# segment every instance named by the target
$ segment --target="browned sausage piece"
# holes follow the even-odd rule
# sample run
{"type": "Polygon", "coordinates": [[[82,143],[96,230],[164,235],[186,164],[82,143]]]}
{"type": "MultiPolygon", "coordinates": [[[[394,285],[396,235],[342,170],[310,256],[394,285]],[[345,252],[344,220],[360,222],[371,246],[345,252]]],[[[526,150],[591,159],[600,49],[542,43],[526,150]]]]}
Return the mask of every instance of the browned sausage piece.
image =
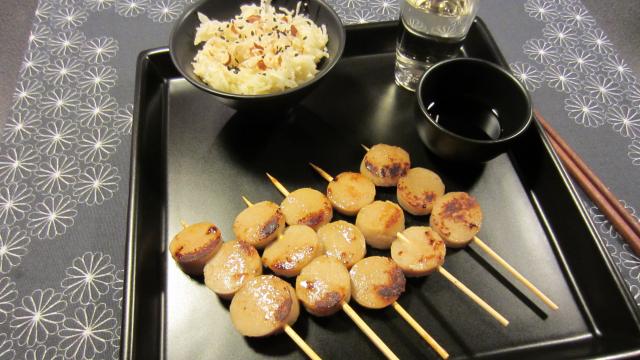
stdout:
{"type": "Polygon", "coordinates": [[[445,244],[441,237],[433,230],[429,227],[423,226],[416,226],[405,229],[402,233],[406,239],[399,237],[391,244],[391,257],[398,265],[407,277],[412,277],[425,276],[431,273],[444,263],[446,248],[445,244]]]}
{"type": "Polygon", "coordinates": [[[297,276],[303,268],[315,258],[323,254],[323,250],[322,245],[319,241],[316,232],[308,226],[304,225],[294,225],[287,228],[281,237],[265,248],[262,257],[262,261],[265,266],[272,270],[275,274],[286,277],[290,277],[297,276]]]}
{"type": "Polygon", "coordinates": [[[394,303],[405,290],[406,279],[402,271],[394,261],[388,257],[372,256],[363,259],[354,265],[350,271],[352,298],[360,305],[368,308],[377,309],[386,307],[394,303]]]}
{"type": "Polygon", "coordinates": [[[366,243],[372,247],[379,249],[389,249],[393,241],[396,237],[396,233],[404,230],[405,226],[405,222],[403,210],[395,203],[388,201],[374,201],[373,203],[366,206],[358,213],[355,224],[361,231],[366,239],[366,243]]]}
{"type": "Polygon", "coordinates": [[[243,210],[236,218],[233,225],[233,230],[238,240],[243,241],[259,249],[263,248],[278,237],[284,229],[285,223],[284,215],[277,204],[269,201],[264,201],[255,204],[243,210]]]}
{"type": "Polygon", "coordinates": [[[372,181],[360,173],[348,172],[343,172],[335,177],[327,186],[327,196],[334,208],[339,212],[345,215],[352,216],[358,213],[360,209],[374,201],[376,193],[375,186],[372,181]]]}
{"type": "Polygon", "coordinates": [[[430,213],[436,199],[445,193],[445,186],[441,179],[436,173],[424,168],[417,167],[409,170],[406,175],[400,178],[397,185],[397,196],[399,205],[408,212],[414,215],[426,215],[430,213]]]}
{"type": "Polygon", "coordinates": [[[204,277],[205,285],[219,296],[225,299],[229,299],[247,282],[254,277],[262,274],[262,265],[260,256],[254,247],[246,243],[235,240],[233,241],[225,242],[211,260],[204,266],[204,277]]]}
{"type": "Polygon", "coordinates": [[[221,232],[214,223],[203,222],[188,226],[178,233],[172,240],[169,245],[169,250],[173,258],[185,273],[192,275],[202,275],[204,266],[216,253],[222,244],[222,239],[221,232]]]}
{"type": "Polygon", "coordinates": [[[466,246],[480,230],[481,225],[483,218],[482,210],[475,198],[464,192],[452,192],[444,195],[436,200],[433,209],[430,220],[430,225],[444,240],[447,246],[455,248],[466,246]]]}
{"type": "Polygon", "coordinates": [[[400,177],[406,174],[410,167],[410,156],[405,150],[399,147],[382,144],[376,144],[365,154],[360,166],[360,172],[369,179],[377,186],[388,187],[396,185],[400,177]]]}
{"type": "Polygon", "coordinates": [[[320,241],[323,246],[326,255],[336,258],[344,264],[349,269],[366,255],[366,244],[364,236],[360,230],[356,226],[345,221],[340,220],[325,225],[318,230],[317,234],[320,241]]]}
{"type": "Polygon", "coordinates": [[[271,335],[282,331],[285,325],[293,325],[299,316],[299,304],[292,286],[284,280],[272,275],[260,275],[248,281],[235,295],[230,306],[230,314],[233,325],[242,335],[250,337],[259,337],[271,335]]]}
{"type": "Polygon", "coordinates": [[[303,269],[296,279],[296,293],[299,299],[308,312],[316,316],[328,316],[333,314],[342,309],[343,302],[349,302],[351,296],[349,272],[343,264],[338,260],[328,256],[324,255],[316,258],[303,269]]]}
{"type": "Polygon", "coordinates": [[[332,205],[325,195],[318,191],[310,188],[302,188],[292,192],[285,198],[281,204],[281,208],[286,220],[287,224],[292,225],[305,225],[309,226],[315,230],[331,221],[333,214],[332,205]]]}

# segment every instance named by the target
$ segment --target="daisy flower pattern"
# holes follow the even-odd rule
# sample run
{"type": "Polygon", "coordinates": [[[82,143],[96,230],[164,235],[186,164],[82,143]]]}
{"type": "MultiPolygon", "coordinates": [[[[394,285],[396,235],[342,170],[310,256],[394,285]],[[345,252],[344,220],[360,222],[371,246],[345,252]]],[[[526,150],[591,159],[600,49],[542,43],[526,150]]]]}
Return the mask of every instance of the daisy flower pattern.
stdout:
{"type": "Polygon", "coordinates": [[[631,100],[634,105],[635,106],[639,106],[640,108],[640,86],[636,84],[632,84],[629,88],[626,94],[626,95],[630,101],[631,100]]]}
{"type": "Polygon", "coordinates": [[[596,70],[597,67],[596,58],[591,52],[587,52],[580,48],[573,49],[569,48],[564,52],[562,56],[562,60],[575,69],[584,73],[590,73],[596,70]]]}
{"type": "Polygon", "coordinates": [[[58,157],[51,157],[48,162],[42,163],[36,171],[35,174],[34,184],[38,191],[52,194],[62,192],[75,182],[76,178],[80,171],[77,162],[74,157],[69,157],[65,155],[61,155],[58,157]]]}
{"type": "Polygon", "coordinates": [[[547,42],[543,40],[539,39],[529,39],[523,46],[523,50],[526,55],[530,58],[539,62],[544,65],[548,65],[558,60],[557,49],[547,42]]]}
{"type": "Polygon", "coordinates": [[[109,164],[98,164],[92,167],[88,167],[82,175],[80,175],[74,187],[74,196],[78,198],[79,202],[83,203],[90,206],[103,203],[106,200],[110,199],[117,190],[120,179],[117,168],[113,167],[109,164]]]}
{"type": "Polygon", "coordinates": [[[7,338],[7,334],[0,334],[0,360],[13,360],[15,357],[15,351],[13,348],[13,341],[8,339],[7,338]]]}
{"type": "Polygon", "coordinates": [[[12,117],[8,119],[5,125],[3,135],[5,141],[9,143],[18,143],[30,139],[32,135],[42,123],[39,116],[35,113],[29,110],[24,110],[26,111],[14,112],[12,117]]]}
{"type": "Polygon", "coordinates": [[[38,50],[34,50],[27,53],[25,56],[20,69],[20,75],[25,76],[33,76],[43,71],[45,67],[49,64],[49,60],[48,56],[43,52],[38,50]]]}
{"type": "Polygon", "coordinates": [[[90,95],[94,95],[108,91],[111,88],[116,84],[117,77],[115,68],[108,66],[91,66],[81,77],[78,83],[80,89],[90,95]]]}
{"type": "Polygon", "coordinates": [[[170,22],[174,21],[182,12],[183,8],[183,4],[177,1],[173,0],[157,0],[149,6],[147,12],[149,18],[155,22],[163,23],[170,22]]]}
{"type": "Polygon", "coordinates": [[[81,32],[75,31],[69,31],[67,32],[61,32],[54,36],[49,40],[48,45],[50,51],[53,55],[60,56],[70,56],[76,54],[85,41],[86,39],[85,35],[81,32]]]}
{"type": "Polygon", "coordinates": [[[584,35],[582,36],[582,40],[585,45],[588,49],[596,52],[601,54],[605,54],[609,53],[614,50],[612,44],[602,30],[598,28],[586,30],[584,35]]]}
{"type": "Polygon", "coordinates": [[[25,108],[30,106],[34,104],[41,98],[44,88],[41,83],[37,80],[33,79],[29,79],[19,82],[14,92],[14,103],[13,108],[16,109],[25,108]]]}
{"type": "Polygon", "coordinates": [[[124,108],[120,108],[114,118],[113,122],[113,126],[119,133],[124,134],[131,134],[133,117],[133,104],[127,104],[124,108]]]}
{"type": "Polygon", "coordinates": [[[27,187],[26,183],[12,183],[7,186],[0,188],[0,222],[5,225],[10,225],[23,219],[28,211],[32,209],[30,204],[34,201],[35,196],[32,193],[32,189],[27,187]]]}
{"type": "Polygon", "coordinates": [[[44,97],[40,103],[40,107],[42,114],[48,117],[58,118],[69,115],[80,103],[77,92],[71,88],[67,87],[60,88],[56,88],[52,90],[44,97]]]}
{"type": "Polygon", "coordinates": [[[622,92],[620,89],[619,84],[612,79],[601,75],[596,75],[598,76],[587,78],[584,89],[593,97],[602,102],[608,105],[612,105],[620,101],[622,97],[622,92]]]}
{"type": "Polygon", "coordinates": [[[528,91],[533,91],[538,88],[539,88],[542,81],[542,77],[539,71],[535,67],[530,64],[521,62],[517,62],[510,64],[511,72],[524,84],[528,91]]]}
{"type": "Polygon", "coordinates": [[[604,61],[602,68],[610,77],[614,78],[617,82],[630,81],[634,81],[635,77],[633,76],[632,71],[625,61],[616,54],[608,56],[604,61]]]}
{"type": "Polygon", "coordinates": [[[336,3],[337,6],[343,8],[360,8],[365,6],[366,4],[366,0],[337,0],[336,3]]]}
{"type": "Polygon", "coordinates": [[[640,140],[633,140],[631,144],[628,147],[628,156],[631,160],[633,165],[638,166],[640,165],[640,140]]]}
{"type": "Polygon", "coordinates": [[[28,40],[28,45],[29,49],[37,48],[43,46],[47,41],[51,33],[51,29],[45,25],[39,24],[35,24],[32,28],[28,40]]]}
{"type": "Polygon", "coordinates": [[[113,316],[113,310],[107,308],[103,302],[99,304],[89,304],[88,306],[76,309],[74,318],[68,318],[64,323],[64,327],[59,331],[59,335],[62,339],[59,345],[59,349],[64,351],[66,359],[92,359],[105,351],[107,347],[107,343],[111,341],[113,337],[113,330],[116,325],[116,320],[113,316]]]}
{"type": "Polygon", "coordinates": [[[548,23],[543,29],[543,34],[545,38],[555,45],[566,48],[569,47],[574,47],[578,40],[575,30],[567,25],[562,23],[548,23]]]}
{"type": "Polygon", "coordinates": [[[394,15],[398,14],[399,10],[399,2],[392,0],[373,0],[369,2],[369,3],[372,8],[374,12],[380,15],[394,15]]]}
{"type": "Polygon", "coordinates": [[[560,15],[563,21],[570,26],[580,29],[587,29],[593,27],[596,23],[594,18],[590,15],[589,15],[587,10],[583,7],[579,5],[568,5],[560,15]]]}
{"type": "Polygon", "coordinates": [[[113,274],[115,267],[111,262],[111,256],[100,253],[92,253],[88,252],[79,257],[74,259],[71,267],[67,268],[66,275],[61,284],[64,289],[63,293],[67,296],[69,296],[72,303],[80,303],[84,305],[98,301],[100,297],[108,292],[110,286],[114,279],[113,274]]]}
{"type": "Polygon", "coordinates": [[[76,205],[76,201],[72,200],[69,196],[64,196],[59,194],[54,196],[49,196],[35,206],[35,210],[27,216],[29,220],[27,227],[31,230],[31,234],[41,239],[54,238],[65,233],[68,228],[74,224],[74,219],[77,214],[76,205]]]}
{"type": "Polygon", "coordinates": [[[0,273],[6,274],[21,263],[22,257],[28,253],[28,246],[31,242],[25,231],[23,231],[14,226],[10,227],[6,226],[2,226],[0,229],[0,273]]]}
{"type": "Polygon", "coordinates": [[[90,134],[83,134],[81,139],[78,142],[77,154],[85,161],[91,163],[98,163],[108,159],[110,155],[114,153],[121,141],[116,133],[104,127],[96,129],[93,129],[90,134]]]}
{"type": "Polygon", "coordinates": [[[81,25],[86,21],[88,17],[86,12],[79,7],[60,8],[56,13],[51,16],[52,22],[54,26],[63,30],[69,30],[77,27],[81,25]]]}
{"type": "Polygon", "coordinates": [[[80,132],[75,124],[76,123],[60,120],[57,120],[47,123],[46,127],[40,129],[35,139],[38,143],[37,145],[40,152],[47,155],[53,155],[62,151],[68,150],[76,140],[80,132]]]}
{"type": "Polygon", "coordinates": [[[640,138],[640,114],[637,109],[622,105],[622,106],[610,108],[607,118],[607,122],[612,125],[613,130],[619,133],[624,137],[628,137],[632,139],[640,138]]]}
{"type": "Polygon", "coordinates": [[[559,91],[568,93],[577,91],[580,87],[579,82],[578,75],[567,68],[560,66],[550,65],[545,72],[545,78],[549,86],[559,91]]]}
{"type": "Polygon", "coordinates": [[[75,81],[80,75],[84,67],[84,65],[75,59],[71,58],[66,59],[57,59],[46,68],[44,72],[44,79],[54,85],[58,86],[67,85],[71,82],[75,81]]]}
{"type": "Polygon", "coordinates": [[[640,281],[640,259],[636,256],[629,249],[627,244],[624,244],[624,251],[620,253],[621,263],[625,269],[629,270],[629,274],[631,278],[640,281]]]}
{"type": "Polygon", "coordinates": [[[85,0],[85,4],[86,4],[88,9],[92,11],[102,11],[108,9],[112,6],[113,6],[114,0],[85,0]]]}
{"type": "Polygon", "coordinates": [[[59,354],[57,348],[52,346],[47,348],[45,345],[40,345],[34,349],[28,349],[25,354],[25,360],[64,360],[63,355],[59,354]]]}
{"type": "Polygon", "coordinates": [[[67,302],[62,299],[62,293],[57,293],[50,288],[45,290],[37,289],[29,296],[23,297],[21,305],[14,310],[12,319],[10,323],[12,330],[11,337],[23,346],[33,347],[37,344],[45,342],[49,336],[57,332],[59,325],[64,321],[65,317],[63,313],[67,306],[67,302]]]}
{"type": "Polygon", "coordinates": [[[144,12],[148,2],[148,0],[116,0],[115,8],[117,13],[121,16],[126,17],[135,17],[139,15],[144,12]]]}
{"type": "Polygon", "coordinates": [[[569,99],[565,99],[565,109],[571,118],[573,118],[576,123],[588,127],[599,127],[605,122],[602,116],[603,112],[602,107],[592,98],[585,96],[580,96],[575,94],[571,94],[569,99]]]}
{"type": "Polygon", "coordinates": [[[527,0],[524,5],[524,9],[529,15],[537,20],[542,21],[547,21],[555,19],[558,15],[556,6],[552,1],[544,0],[527,0]]]}
{"type": "Polygon", "coordinates": [[[113,290],[114,288],[113,296],[113,300],[118,303],[118,305],[121,309],[122,305],[123,293],[124,274],[124,270],[119,270],[115,272],[114,280],[112,284],[113,290]]]}
{"type": "Polygon", "coordinates": [[[37,167],[40,157],[31,145],[24,146],[22,145],[18,145],[15,147],[7,150],[5,154],[0,156],[0,179],[6,184],[19,181],[29,176],[33,170],[37,167]]]}
{"type": "Polygon", "coordinates": [[[90,63],[94,64],[108,61],[115,56],[119,48],[116,40],[108,37],[98,37],[100,38],[95,38],[84,44],[80,52],[80,56],[90,63]]]}
{"type": "Polygon", "coordinates": [[[0,324],[4,323],[8,319],[9,314],[13,312],[14,304],[18,294],[15,289],[16,285],[11,279],[7,277],[0,278],[0,324]]]}
{"type": "Polygon", "coordinates": [[[53,8],[53,7],[49,2],[45,1],[40,1],[42,2],[39,2],[37,7],[35,11],[35,16],[38,21],[42,22],[46,21],[49,17],[53,8]]]}
{"type": "Polygon", "coordinates": [[[365,8],[360,8],[348,13],[344,16],[345,23],[350,24],[356,23],[361,24],[367,23],[372,21],[376,19],[376,15],[369,10],[365,8]]]}
{"type": "Polygon", "coordinates": [[[78,114],[78,118],[82,125],[89,127],[101,126],[104,122],[108,122],[115,113],[117,109],[117,104],[111,96],[104,94],[106,95],[98,95],[88,98],[86,102],[78,107],[77,114],[78,114]]]}

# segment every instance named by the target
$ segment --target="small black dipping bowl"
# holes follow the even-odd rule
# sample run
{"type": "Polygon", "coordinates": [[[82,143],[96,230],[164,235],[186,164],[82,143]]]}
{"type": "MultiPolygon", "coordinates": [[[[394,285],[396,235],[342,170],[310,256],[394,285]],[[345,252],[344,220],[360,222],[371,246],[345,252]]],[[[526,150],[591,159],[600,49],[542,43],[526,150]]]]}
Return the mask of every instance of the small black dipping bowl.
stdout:
{"type": "Polygon", "coordinates": [[[527,129],[532,120],[532,110],[529,94],[519,81],[507,71],[492,63],[483,60],[470,58],[458,58],[437,63],[427,70],[420,80],[417,90],[418,106],[417,127],[420,138],[433,153],[446,160],[465,162],[485,162],[504,152],[512,142],[527,129]]]}
{"type": "MultiPolygon", "coordinates": [[[[321,0],[304,0],[301,12],[311,19],[318,26],[325,25],[329,40],[327,44],[329,58],[321,61],[318,65],[319,72],[309,81],[287,91],[265,95],[238,95],[212,89],[197,76],[193,72],[192,62],[197,52],[202,48],[203,44],[197,46],[193,45],[197,28],[200,24],[197,14],[201,13],[212,19],[223,21],[229,20],[240,13],[240,6],[253,3],[259,5],[260,0],[203,0],[186,10],[176,22],[171,33],[170,44],[170,54],[173,62],[184,78],[200,89],[209,93],[221,102],[240,111],[252,112],[257,111],[277,112],[288,109],[299,102],[335,65],[343,53],[346,36],[344,28],[338,15],[328,4],[321,0]]],[[[294,11],[299,0],[273,0],[272,4],[277,10],[280,6],[294,11]]]]}

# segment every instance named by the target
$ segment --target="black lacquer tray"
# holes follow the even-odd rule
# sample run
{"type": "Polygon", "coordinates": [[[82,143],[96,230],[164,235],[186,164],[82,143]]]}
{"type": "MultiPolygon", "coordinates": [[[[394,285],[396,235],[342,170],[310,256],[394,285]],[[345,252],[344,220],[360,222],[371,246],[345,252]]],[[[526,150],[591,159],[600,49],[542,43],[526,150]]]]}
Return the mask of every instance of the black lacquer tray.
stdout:
{"type": "MultiPolygon", "coordinates": [[[[411,280],[399,302],[456,358],[484,357],[509,358],[578,358],[608,356],[640,356],[640,334],[637,310],[587,217],[565,173],[539,128],[533,125],[515,148],[482,166],[462,166],[439,161],[421,144],[414,126],[415,96],[393,84],[396,22],[348,26],[345,55],[333,72],[296,108],[283,115],[239,115],[180,78],[165,48],[142,52],[138,62],[132,156],[125,307],[123,317],[122,358],[196,359],[299,358],[305,357],[285,334],[257,340],[244,338],[232,328],[227,303],[220,300],[197,279],[184,275],[164,249],[179,228],[181,219],[191,223],[207,219],[219,225],[226,240],[233,238],[232,221],[244,207],[241,194],[254,201],[269,200],[279,202],[282,198],[263,173],[269,171],[291,189],[308,186],[324,191],[326,184],[306,163],[311,160],[333,174],[358,168],[363,152],[359,144],[389,143],[403,146],[411,155],[413,165],[430,168],[442,175],[448,191],[465,190],[477,196],[486,216],[479,236],[556,302],[561,309],[553,312],[475,247],[448,252],[444,266],[511,321],[505,329],[438,274],[411,280]]],[[[303,311],[294,328],[325,359],[367,359],[383,357],[343,312],[327,318],[314,318],[303,311]]],[[[392,309],[368,310],[353,306],[401,359],[438,357],[392,309]]],[[[464,44],[467,55],[506,64],[484,24],[476,20],[464,44]]],[[[407,216],[407,226],[424,224],[427,218],[407,216]]],[[[379,190],[379,199],[395,199],[394,190],[379,190]]]]}

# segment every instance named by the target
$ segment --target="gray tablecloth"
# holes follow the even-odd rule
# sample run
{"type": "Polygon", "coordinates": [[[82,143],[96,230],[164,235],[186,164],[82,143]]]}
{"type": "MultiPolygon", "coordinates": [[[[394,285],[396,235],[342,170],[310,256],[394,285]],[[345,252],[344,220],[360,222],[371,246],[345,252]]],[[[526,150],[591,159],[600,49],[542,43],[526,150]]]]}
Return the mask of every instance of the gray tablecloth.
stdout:
{"type": "MultiPolygon", "coordinates": [[[[122,290],[135,62],[138,53],[144,49],[166,45],[171,25],[191,1],[181,0],[40,0],[16,90],[13,109],[1,134],[0,157],[0,360],[17,358],[36,359],[101,359],[118,356],[122,290]]],[[[640,83],[586,8],[577,0],[538,0],[516,1],[483,0],[479,14],[488,24],[515,73],[533,94],[535,104],[555,127],[610,186],[633,215],[640,204],[640,188],[635,184],[640,174],[640,83]]],[[[597,208],[585,199],[586,206],[611,255],[636,298],[640,303],[640,259],[634,255],[597,208]]],[[[346,23],[368,22],[398,18],[399,0],[330,0],[346,23]]]]}

